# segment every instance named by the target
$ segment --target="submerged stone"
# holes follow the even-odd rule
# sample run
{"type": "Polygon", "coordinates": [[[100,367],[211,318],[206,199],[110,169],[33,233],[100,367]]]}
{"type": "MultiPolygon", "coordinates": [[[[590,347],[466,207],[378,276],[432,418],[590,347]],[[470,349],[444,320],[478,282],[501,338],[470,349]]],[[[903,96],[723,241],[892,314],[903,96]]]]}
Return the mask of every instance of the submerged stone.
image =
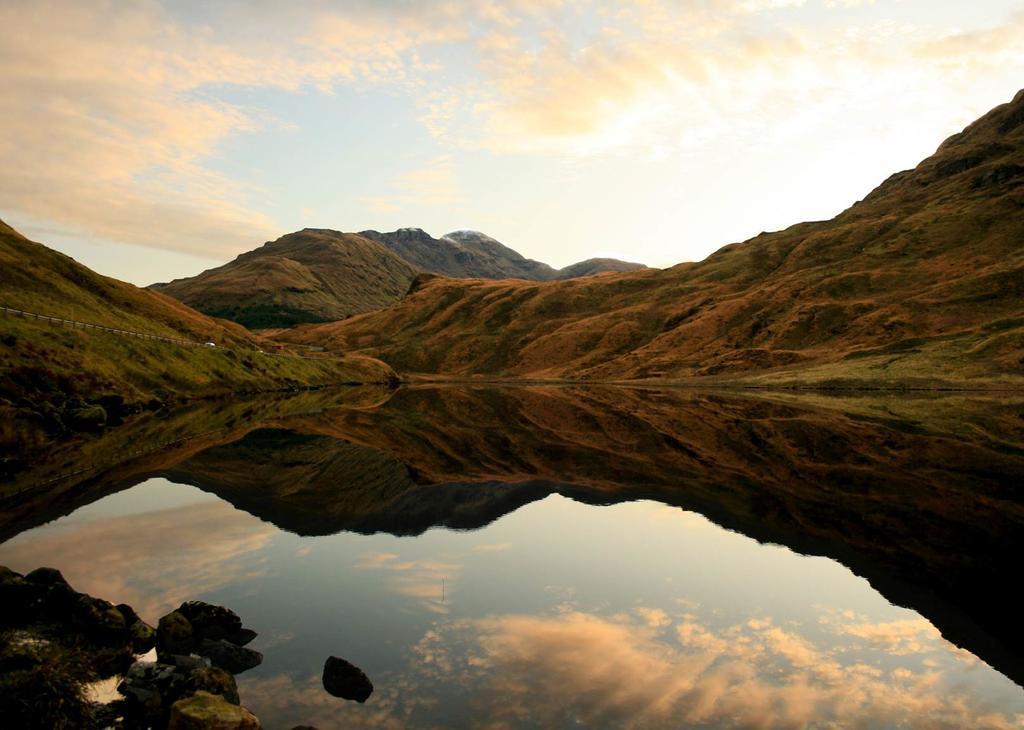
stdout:
{"type": "Polygon", "coordinates": [[[333,696],[362,703],[366,701],[373,692],[373,685],[365,673],[359,668],[342,658],[331,656],[325,662],[322,679],[325,690],[333,696]]]}

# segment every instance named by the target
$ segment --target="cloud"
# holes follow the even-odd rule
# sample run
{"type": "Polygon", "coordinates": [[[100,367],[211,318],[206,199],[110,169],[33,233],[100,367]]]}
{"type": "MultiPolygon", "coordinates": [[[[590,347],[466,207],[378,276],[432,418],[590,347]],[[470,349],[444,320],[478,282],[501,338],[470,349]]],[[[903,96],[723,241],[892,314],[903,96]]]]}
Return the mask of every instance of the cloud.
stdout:
{"type": "Polygon", "coordinates": [[[85,236],[223,257],[273,236],[275,223],[252,206],[260,191],[248,188],[245,182],[213,171],[209,161],[225,139],[269,124],[270,115],[217,99],[215,89],[228,85],[299,90],[307,86],[328,92],[337,83],[405,83],[418,66],[415,48],[455,38],[439,17],[391,16],[368,11],[357,17],[298,9],[278,17],[269,6],[253,7],[235,35],[227,22],[241,19],[242,9],[221,19],[222,27],[188,24],[156,3],[97,2],[0,3],[0,69],[0,206],[5,211],[85,236]],[[280,33],[278,44],[265,40],[270,26],[280,33]],[[247,27],[255,22],[263,29],[263,41],[247,27]]]}
{"type": "MultiPolygon", "coordinates": [[[[505,728],[527,723],[553,727],[574,724],[625,727],[733,726],[756,728],[805,726],[813,722],[853,727],[892,726],[1010,728],[1016,719],[993,711],[963,688],[951,687],[939,670],[898,667],[890,671],[869,664],[838,660],[842,647],[818,643],[765,619],[714,630],[690,615],[674,626],[679,644],[666,640],[674,628],[660,621],[651,622],[648,615],[603,617],[574,609],[550,616],[509,615],[453,622],[421,640],[417,685],[444,678],[474,687],[472,701],[481,720],[476,727],[505,728]]],[[[919,650],[927,655],[947,650],[941,640],[932,636],[919,650]]]]}
{"type": "Polygon", "coordinates": [[[392,180],[388,192],[381,195],[362,196],[359,200],[372,210],[383,212],[395,211],[418,207],[452,206],[457,204],[461,197],[457,177],[454,158],[447,154],[434,157],[425,164],[408,170],[392,180]]]}
{"type": "Polygon", "coordinates": [[[383,572],[385,584],[390,591],[404,597],[414,599],[415,603],[421,610],[438,614],[447,614],[451,607],[451,592],[461,576],[463,568],[462,563],[440,560],[404,560],[396,553],[365,553],[355,562],[354,567],[358,569],[383,572]]]}
{"type": "MultiPolygon", "coordinates": [[[[358,200],[370,210],[389,212],[453,207],[466,203],[458,173],[465,154],[598,156],[611,153],[656,158],[702,150],[724,141],[734,148],[784,147],[818,130],[857,129],[868,139],[897,116],[915,116],[946,132],[989,101],[995,81],[978,90],[979,73],[1011,78],[1024,64],[1024,15],[987,29],[962,31],[925,19],[919,27],[886,20],[880,12],[831,24],[810,6],[867,6],[871,2],[799,0],[637,0],[633,2],[546,0],[416,3],[359,0],[288,5],[231,1],[212,4],[128,3],[115,0],[50,1],[0,5],[0,214],[76,236],[116,241],[224,258],[280,234],[278,223],[264,212],[269,194],[241,176],[217,171],[226,142],[244,134],[290,125],[287,108],[258,108],[231,101],[230,89],[274,89],[296,94],[330,94],[340,87],[396,91],[409,97],[435,146],[422,145],[420,161],[379,190],[367,190],[358,200]]],[[[914,128],[914,138],[934,132],[914,128]]]]}
{"type": "Polygon", "coordinates": [[[74,589],[114,602],[129,604],[145,619],[155,625],[157,619],[181,603],[233,583],[249,580],[262,574],[266,567],[261,559],[253,560],[252,555],[267,545],[276,530],[271,526],[220,501],[118,517],[99,519],[67,525],[61,530],[24,534],[4,545],[4,560],[22,570],[30,570],[43,565],[57,565],[74,589]],[[81,549],[83,543],[91,546],[87,552],[81,549]],[[93,558],[103,554],[104,559],[98,562],[93,558]]]}

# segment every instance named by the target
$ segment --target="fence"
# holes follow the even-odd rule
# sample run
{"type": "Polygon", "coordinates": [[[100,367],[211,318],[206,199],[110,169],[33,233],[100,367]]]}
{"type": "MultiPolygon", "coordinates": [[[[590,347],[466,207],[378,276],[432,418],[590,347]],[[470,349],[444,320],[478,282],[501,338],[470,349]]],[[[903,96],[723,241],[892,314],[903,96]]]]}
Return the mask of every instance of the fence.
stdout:
{"type": "MultiPolygon", "coordinates": [[[[125,330],[87,322],[50,316],[7,307],[0,305],[0,311],[3,315],[45,321],[58,326],[87,330],[101,331],[121,336],[140,339],[165,342],[188,347],[210,347],[212,343],[208,343],[179,338],[169,337],[147,333],[125,330]]],[[[267,351],[257,348],[243,350],[278,357],[289,357],[301,359],[322,359],[330,356],[325,354],[319,357],[312,357],[291,353],[267,351]]],[[[212,345],[221,351],[244,351],[239,348],[227,348],[212,345]]]]}

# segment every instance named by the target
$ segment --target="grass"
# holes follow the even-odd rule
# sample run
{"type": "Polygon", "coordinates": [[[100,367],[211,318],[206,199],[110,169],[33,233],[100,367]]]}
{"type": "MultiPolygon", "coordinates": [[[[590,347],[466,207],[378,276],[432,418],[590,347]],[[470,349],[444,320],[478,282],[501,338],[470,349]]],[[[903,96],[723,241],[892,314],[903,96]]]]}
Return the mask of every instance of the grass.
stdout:
{"type": "Polygon", "coordinates": [[[142,402],[152,399],[211,397],[232,393],[349,383],[385,382],[390,377],[390,370],[381,363],[364,357],[308,359],[226,348],[188,347],[158,341],[140,340],[103,332],[62,328],[34,320],[0,317],[0,341],[5,343],[0,352],[0,396],[12,399],[19,397],[42,398],[58,394],[93,397],[108,393],[122,394],[129,402],[142,402]]]}
{"type": "Polygon", "coordinates": [[[85,655],[72,647],[59,646],[51,642],[7,632],[0,635],[0,655],[7,666],[0,673],[0,717],[6,727],[28,730],[84,730],[101,727],[93,713],[93,708],[87,696],[86,684],[96,677],[85,655]]]}

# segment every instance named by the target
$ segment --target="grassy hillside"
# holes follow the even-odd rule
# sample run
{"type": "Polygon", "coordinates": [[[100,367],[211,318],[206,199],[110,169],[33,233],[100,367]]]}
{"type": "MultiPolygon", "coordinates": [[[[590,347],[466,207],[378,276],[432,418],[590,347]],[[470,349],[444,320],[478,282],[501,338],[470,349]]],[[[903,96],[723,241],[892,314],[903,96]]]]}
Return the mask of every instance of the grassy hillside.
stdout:
{"type": "Polygon", "coordinates": [[[233,261],[195,276],[151,287],[210,315],[229,319],[251,328],[283,327],[298,323],[331,321],[386,306],[404,294],[416,272],[410,265],[377,242],[358,235],[329,230],[303,229],[241,255],[233,261]]]}
{"type": "Polygon", "coordinates": [[[915,169],[895,174],[864,199],[830,221],[801,224],[723,248],[705,260],[662,271],[649,270],[552,283],[457,281],[435,277],[416,281],[413,293],[389,309],[338,323],[300,328],[286,337],[378,356],[402,372],[427,374],[612,379],[754,379],[764,384],[931,385],[1020,385],[1024,380],[1024,109],[1024,92],[950,139],[915,169]]]}
{"type": "Polygon", "coordinates": [[[266,346],[241,326],[205,316],[164,295],[96,274],[68,257],[24,238],[6,224],[0,224],[0,305],[33,312],[149,334],[215,343],[217,347],[190,347],[156,340],[138,339],[92,329],[81,329],[0,314],[0,406],[21,405],[12,412],[24,422],[5,419],[0,431],[0,441],[35,438],[38,432],[52,432],[61,423],[70,425],[69,413],[105,396],[118,396],[130,404],[254,391],[349,382],[384,382],[394,373],[381,362],[361,356],[312,360],[259,351],[266,346]]]}

